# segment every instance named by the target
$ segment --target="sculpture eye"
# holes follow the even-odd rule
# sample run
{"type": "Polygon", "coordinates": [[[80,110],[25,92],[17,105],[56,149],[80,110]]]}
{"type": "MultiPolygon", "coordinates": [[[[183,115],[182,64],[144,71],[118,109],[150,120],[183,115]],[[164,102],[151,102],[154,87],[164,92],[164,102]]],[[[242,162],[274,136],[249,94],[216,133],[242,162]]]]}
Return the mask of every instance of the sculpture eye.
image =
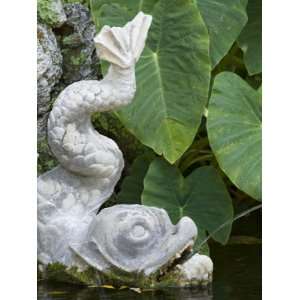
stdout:
{"type": "Polygon", "coordinates": [[[146,234],[147,236],[147,230],[143,225],[139,224],[135,224],[132,228],[131,234],[133,238],[143,238],[146,234]]]}
{"type": "Polygon", "coordinates": [[[147,241],[152,235],[153,234],[151,231],[151,229],[146,225],[148,224],[139,222],[132,224],[132,226],[129,234],[131,240],[136,243],[139,243],[147,241]]]}
{"type": "Polygon", "coordinates": [[[152,241],[155,236],[155,232],[157,229],[146,216],[141,215],[137,216],[128,215],[127,218],[123,219],[119,224],[118,240],[122,236],[123,243],[126,239],[126,243],[138,248],[145,247],[152,241]]]}

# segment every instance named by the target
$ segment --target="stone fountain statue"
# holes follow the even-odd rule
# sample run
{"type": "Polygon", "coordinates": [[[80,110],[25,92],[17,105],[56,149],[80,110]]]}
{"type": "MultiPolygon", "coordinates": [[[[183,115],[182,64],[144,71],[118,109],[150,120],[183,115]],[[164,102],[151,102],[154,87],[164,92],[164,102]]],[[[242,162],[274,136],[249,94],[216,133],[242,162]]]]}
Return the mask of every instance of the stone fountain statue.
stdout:
{"type": "Polygon", "coordinates": [[[97,214],[100,207],[111,195],[120,176],[124,165],[122,153],[114,141],[99,134],[93,127],[90,119],[91,113],[113,110],[130,103],[134,96],[136,88],[135,75],[135,65],[142,53],[152,17],[141,12],[122,28],[105,26],[94,39],[98,57],[111,63],[108,73],[101,81],[93,80],[85,80],[73,83],[63,90],[55,102],[48,121],[48,143],[61,165],[38,177],[38,259],[41,276],[45,278],[87,284],[124,284],[142,287],[166,285],[188,286],[193,284],[202,285],[211,281],[213,266],[209,257],[197,254],[183,262],[182,257],[191,251],[197,235],[197,227],[189,217],[183,217],[177,225],[172,224],[165,210],[141,205],[117,205],[103,209],[97,214]]]}

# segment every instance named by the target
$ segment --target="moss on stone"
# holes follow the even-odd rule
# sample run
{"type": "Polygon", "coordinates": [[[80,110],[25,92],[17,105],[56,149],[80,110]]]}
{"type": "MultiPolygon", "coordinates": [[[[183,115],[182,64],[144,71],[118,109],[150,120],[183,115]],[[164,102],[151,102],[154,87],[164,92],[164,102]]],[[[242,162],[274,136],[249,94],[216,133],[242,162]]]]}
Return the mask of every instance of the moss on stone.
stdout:
{"type": "Polygon", "coordinates": [[[75,79],[80,80],[82,79],[80,74],[86,70],[86,66],[89,65],[90,56],[89,52],[85,51],[84,47],[83,45],[77,46],[76,45],[77,42],[79,43],[79,39],[78,41],[75,40],[79,37],[76,33],[67,36],[62,39],[61,43],[63,47],[61,51],[63,56],[63,79],[67,82],[71,83],[75,79]],[[75,43],[75,47],[71,46],[74,41],[75,43]],[[78,77],[74,76],[74,74],[78,74],[78,77]]]}
{"type": "Polygon", "coordinates": [[[77,33],[72,33],[72,34],[65,36],[64,35],[61,42],[63,47],[66,46],[74,47],[75,46],[80,46],[82,44],[80,35],[77,33]]]}
{"type": "MultiPolygon", "coordinates": [[[[44,280],[78,285],[91,286],[96,287],[94,286],[109,285],[118,288],[125,286],[144,289],[157,289],[171,287],[176,287],[191,286],[195,285],[199,286],[199,282],[189,283],[182,279],[179,273],[176,269],[161,276],[159,271],[149,276],[146,276],[142,273],[130,273],[119,270],[113,268],[102,273],[89,266],[85,271],[81,271],[76,267],[69,268],[59,263],[55,263],[44,266],[43,272],[39,272],[39,279],[44,280]]],[[[208,286],[209,282],[203,282],[202,286],[208,286]]]]}
{"type": "Polygon", "coordinates": [[[72,64],[72,65],[79,66],[85,62],[87,58],[85,54],[82,52],[77,56],[70,56],[70,60],[72,64]]]}
{"type": "Polygon", "coordinates": [[[78,285],[92,286],[109,285],[116,287],[120,287],[125,285],[129,287],[138,287],[143,289],[152,288],[161,288],[174,286],[178,286],[178,278],[176,278],[176,273],[171,273],[161,278],[159,277],[158,273],[146,277],[144,274],[123,272],[119,270],[108,270],[104,273],[99,272],[90,266],[85,271],[79,271],[77,267],[73,267],[69,268],[59,263],[54,263],[46,266],[43,271],[39,276],[40,279],[56,282],[60,282],[78,285]]]}
{"type": "Polygon", "coordinates": [[[60,10],[57,4],[54,0],[38,0],[37,2],[37,6],[38,16],[43,22],[47,24],[51,27],[59,27],[64,22],[66,18],[62,9],[62,7],[60,10]]]}
{"type": "Polygon", "coordinates": [[[59,164],[58,163],[58,162],[54,157],[51,152],[46,139],[42,139],[44,140],[39,141],[37,145],[38,154],[37,169],[38,175],[40,175],[47,171],[51,170],[52,169],[59,164]]]}
{"type": "Polygon", "coordinates": [[[68,3],[79,3],[86,6],[87,7],[89,7],[89,0],[63,0],[63,2],[67,4],[68,3]]]}
{"type": "Polygon", "coordinates": [[[61,282],[79,285],[87,285],[85,286],[94,285],[99,285],[100,281],[98,274],[96,270],[90,267],[83,271],[79,271],[77,267],[73,267],[69,268],[62,264],[58,263],[54,263],[46,266],[43,275],[43,279],[45,280],[57,282],[61,282]]]}

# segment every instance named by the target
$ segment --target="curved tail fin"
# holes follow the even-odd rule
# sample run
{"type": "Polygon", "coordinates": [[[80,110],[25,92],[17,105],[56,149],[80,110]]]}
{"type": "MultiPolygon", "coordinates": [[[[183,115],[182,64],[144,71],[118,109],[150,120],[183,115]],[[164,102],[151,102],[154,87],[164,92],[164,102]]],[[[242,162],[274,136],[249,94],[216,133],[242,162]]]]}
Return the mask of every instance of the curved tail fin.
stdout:
{"type": "Polygon", "coordinates": [[[112,27],[105,25],[94,39],[98,56],[102,59],[119,66],[122,68],[127,68],[135,64],[138,60],[144,48],[146,39],[152,20],[152,16],[144,14],[143,12],[139,12],[132,21],[128,22],[124,27],[112,27]]]}

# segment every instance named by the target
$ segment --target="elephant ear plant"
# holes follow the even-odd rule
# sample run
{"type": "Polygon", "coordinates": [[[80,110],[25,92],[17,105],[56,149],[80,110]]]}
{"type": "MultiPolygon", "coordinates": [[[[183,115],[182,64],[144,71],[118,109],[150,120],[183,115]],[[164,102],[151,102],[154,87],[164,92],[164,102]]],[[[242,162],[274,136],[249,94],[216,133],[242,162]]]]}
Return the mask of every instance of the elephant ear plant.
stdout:
{"type": "MultiPolygon", "coordinates": [[[[122,26],[141,10],[152,15],[153,19],[144,50],[136,67],[137,92],[131,104],[112,113],[123,125],[134,136],[145,146],[143,151],[126,170],[124,178],[111,201],[116,203],[141,204],[163,208],[167,211],[172,221],[177,222],[182,216],[190,216],[198,226],[198,238],[195,249],[208,254],[207,236],[223,244],[227,243],[230,236],[234,215],[242,210],[239,206],[250,209],[256,205],[255,201],[261,201],[261,30],[261,0],[214,0],[156,0],[142,1],[120,0],[90,0],[90,8],[97,32],[106,24],[113,26],[122,26]]],[[[102,74],[106,74],[107,64],[102,60],[101,65],[102,74]]]]}

